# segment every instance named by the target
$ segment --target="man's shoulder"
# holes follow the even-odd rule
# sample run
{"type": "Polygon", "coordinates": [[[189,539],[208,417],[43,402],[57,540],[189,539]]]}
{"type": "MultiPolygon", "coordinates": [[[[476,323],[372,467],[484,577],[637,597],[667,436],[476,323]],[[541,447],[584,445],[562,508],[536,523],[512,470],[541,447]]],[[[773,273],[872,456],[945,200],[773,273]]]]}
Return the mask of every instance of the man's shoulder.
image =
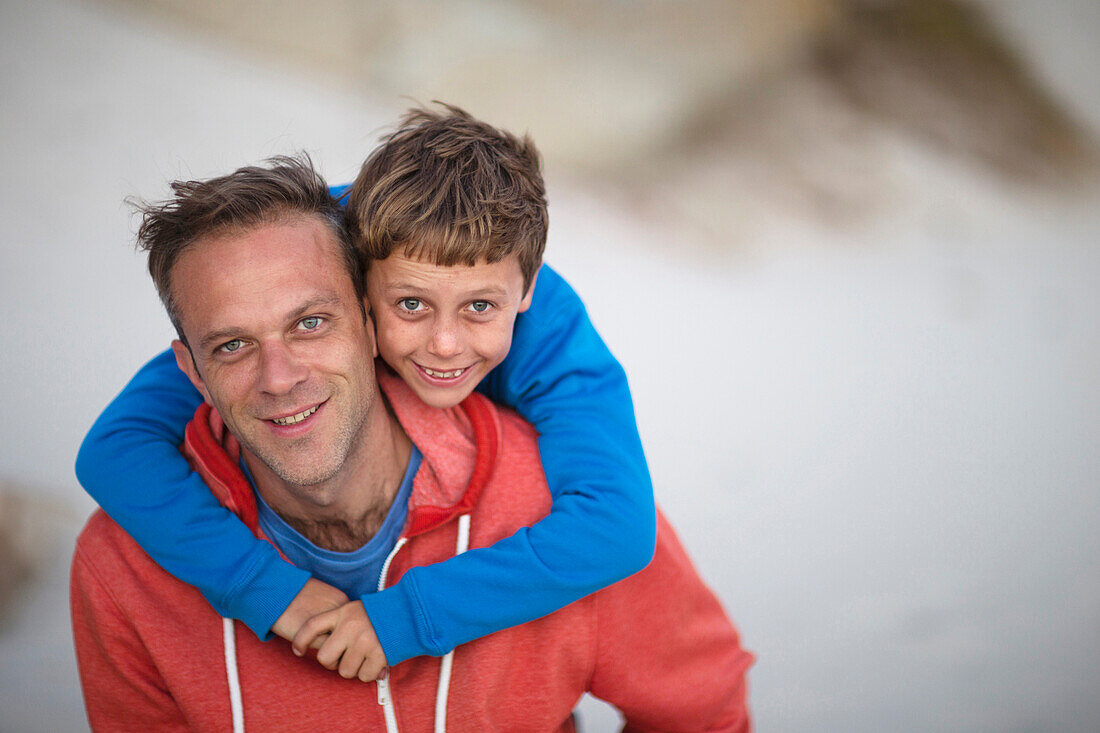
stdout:
{"type": "Polygon", "coordinates": [[[73,574],[93,577],[98,584],[111,589],[113,595],[124,596],[127,588],[138,588],[171,583],[173,579],[142,550],[135,540],[101,509],[97,509],[91,516],[76,540],[72,568],[73,574]]]}
{"type": "Polygon", "coordinates": [[[128,534],[101,509],[96,509],[89,518],[76,540],[75,552],[77,556],[98,560],[102,558],[124,554],[137,545],[128,534]]]}
{"type": "Polygon", "coordinates": [[[494,408],[501,427],[501,436],[503,442],[530,445],[537,444],[538,433],[534,426],[511,407],[494,401],[479,394],[494,408]]]}

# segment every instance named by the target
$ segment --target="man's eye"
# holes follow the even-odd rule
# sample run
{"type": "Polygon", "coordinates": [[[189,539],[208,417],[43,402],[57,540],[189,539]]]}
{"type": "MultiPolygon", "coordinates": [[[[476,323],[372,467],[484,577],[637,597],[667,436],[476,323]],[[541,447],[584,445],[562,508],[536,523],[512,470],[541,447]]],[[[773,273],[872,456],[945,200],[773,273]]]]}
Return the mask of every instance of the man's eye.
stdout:
{"type": "Polygon", "coordinates": [[[302,319],[299,323],[300,327],[305,330],[315,330],[322,324],[322,318],[313,316],[315,317],[307,317],[302,319]]]}
{"type": "Polygon", "coordinates": [[[238,350],[243,346],[243,342],[237,338],[226,343],[219,347],[219,350],[224,353],[232,353],[238,350]]]}
{"type": "Polygon", "coordinates": [[[469,306],[470,310],[476,313],[483,313],[489,310],[492,306],[489,302],[485,301],[473,301],[469,306]]]}
{"type": "Polygon", "coordinates": [[[415,312],[421,310],[422,306],[421,301],[416,298],[403,298],[398,302],[400,309],[410,312],[415,312]]]}

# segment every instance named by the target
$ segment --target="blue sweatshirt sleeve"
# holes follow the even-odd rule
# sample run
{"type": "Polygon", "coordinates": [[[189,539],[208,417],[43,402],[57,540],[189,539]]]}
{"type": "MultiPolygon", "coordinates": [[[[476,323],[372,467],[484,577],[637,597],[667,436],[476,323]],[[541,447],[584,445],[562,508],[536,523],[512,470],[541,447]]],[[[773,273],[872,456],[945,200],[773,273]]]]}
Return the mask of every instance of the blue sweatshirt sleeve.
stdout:
{"type": "Polygon", "coordinates": [[[261,638],[268,638],[271,627],[308,580],[309,574],[284,561],[272,545],[256,538],[236,516],[221,505],[177,449],[183,443],[183,431],[202,398],[176,364],[171,350],[159,354],[142,368],[95,422],[77,454],[76,473],[81,485],[122,528],[165,569],[184,582],[196,586],[220,615],[240,619],[261,638]]]}
{"type": "Polygon", "coordinates": [[[577,294],[555,271],[543,265],[530,309],[517,318],[512,347],[507,357],[478,388],[498,400],[513,406],[538,429],[540,454],[553,500],[551,512],[538,523],[488,547],[473,550],[438,564],[410,569],[395,586],[361,598],[391,665],[420,654],[440,655],[467,641],[544,616],[645,567],[655,551],[656,523],[652,486],[637,429],[626,376],[593,327],[577,294]]]}

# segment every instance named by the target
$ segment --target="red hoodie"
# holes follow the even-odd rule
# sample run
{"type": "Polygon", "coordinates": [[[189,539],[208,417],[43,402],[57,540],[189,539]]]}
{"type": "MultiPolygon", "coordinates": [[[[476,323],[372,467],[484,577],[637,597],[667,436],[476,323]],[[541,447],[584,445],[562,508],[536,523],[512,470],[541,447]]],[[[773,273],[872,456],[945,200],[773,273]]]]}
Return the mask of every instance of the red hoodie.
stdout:
{"type": "MultiPolygon", "coordinates": [[[[745,673],[752,660],[716,598],[702,582],[666,520],[659,514],[656,556],[644,571],[543,618],[464,644],[446,658],[417,657],[391,668],[388,693],[375,684],[343,679],[308,658],[296,658],[285,641],[262,642],[237,623],[221,619],[196,590],[163,572],[103,511],[95,512],[78,540],[73,562],[71,600],[77,655],[89,719],[94,730],[301,731],[386,730],[431,731],[444,719],[452,731],[573,731],[572,710],[585,690],[613,704],[625,715],[627,731],[748,731],[745,673]]],[[[475,393],[458,408],[440,410],[423,405],[399,379],[379,373],[379,381],[404,429],[424,455],[412,492],[407,523],[383,582],[393,584],[411,567],[442,561],[461,550],[465,531],[470,547],[487,546],[547,514],[552,501],[540,465],[535,431],[519,417],[475,393]]],[[[255,528],[255,504],[250,485],[209,427],[204,405],[188,427],[184,450],[220,500],[255,528]]]]}

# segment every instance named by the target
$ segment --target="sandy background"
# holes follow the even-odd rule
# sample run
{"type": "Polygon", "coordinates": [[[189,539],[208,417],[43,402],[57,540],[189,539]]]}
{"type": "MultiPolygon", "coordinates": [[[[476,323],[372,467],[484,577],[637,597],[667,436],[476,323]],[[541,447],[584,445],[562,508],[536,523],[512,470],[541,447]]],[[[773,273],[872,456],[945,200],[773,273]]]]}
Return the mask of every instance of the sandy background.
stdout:
{"type": "MultiPolygon", "coordinates": [[[[45,0],[35,3],[0,2],[0,304],[0,389],[6,417],[0,432],[0,731],[86,730],[68,624],[66,576],[73,538],[93,505],[74,481],[72,459],[88,425],[134,370],[173,335],[132,241],[135,224],[123,198],[162,196],[171,178],[209,176],[279,153],[308,149],[332,181],[345,181],[409,100],[448,99],[498,124],[530,130],[545,152],[552,214],[548,261],[571,280],[629,375],[659,499],[759,659],[750,676],[753,711],[761,731],[1094,731],[1100,728],[1100,449],[1100,195],[1092,162],[1100,119],[1100,8],[1092,2],[878,3],[641,3],[593,10],[571,3],[320,3],[308,24],[282,4],[150,3],[45,0]]],[[[588,700],[581,711],[585,731],[614,730],[617,716],[588,700]]]]}

